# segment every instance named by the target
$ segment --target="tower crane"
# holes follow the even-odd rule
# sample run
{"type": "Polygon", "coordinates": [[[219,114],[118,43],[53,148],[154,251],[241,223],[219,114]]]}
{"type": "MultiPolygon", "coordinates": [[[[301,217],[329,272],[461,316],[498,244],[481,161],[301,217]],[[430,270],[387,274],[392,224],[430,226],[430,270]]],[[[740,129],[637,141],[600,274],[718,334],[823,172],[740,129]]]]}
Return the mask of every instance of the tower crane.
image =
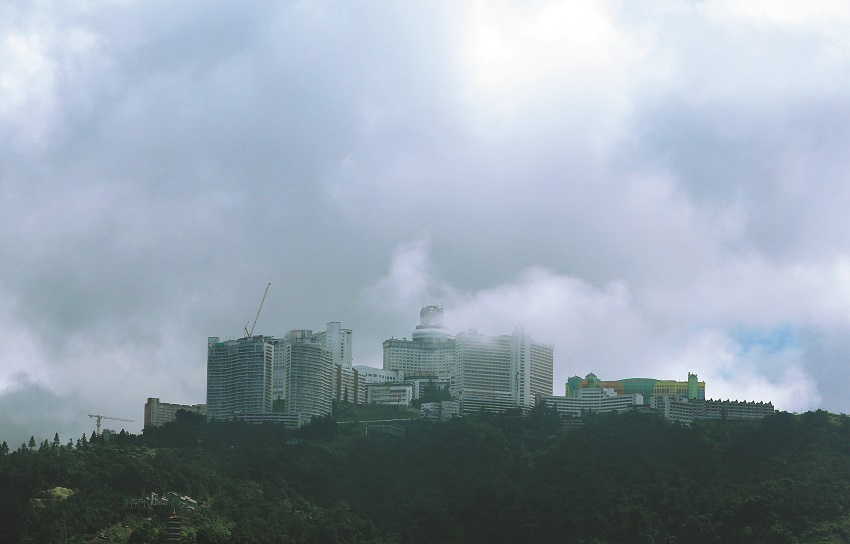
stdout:
{"type": "Polygon", "coordinates": [[[134,420],[120,418],[100,415],[94,414],[87,415],[91,418],[96,418],[96,434],[99,435],[101,434],[101,420],[104,419],[121,421],[130,422],[134,422],[134,420]]]}
{"type": "Polygon", "coordinates": [[[266,287],[259,306],[253,323],[250,332],[247,328],[247,322],[245,328],[246,337],[253,337],[253,332],[260,314],[263,304],[269,289],[271,285],[270,281],[266,287]]]}

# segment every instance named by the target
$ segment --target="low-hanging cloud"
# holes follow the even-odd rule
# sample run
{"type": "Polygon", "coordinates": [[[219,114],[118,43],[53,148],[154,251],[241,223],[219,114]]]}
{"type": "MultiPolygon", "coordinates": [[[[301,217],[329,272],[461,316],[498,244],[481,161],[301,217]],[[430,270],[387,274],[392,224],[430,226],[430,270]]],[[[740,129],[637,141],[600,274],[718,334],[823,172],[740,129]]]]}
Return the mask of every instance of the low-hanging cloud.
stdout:
{"type": "MultiPolygon", "coordinates": [[[[0,401],[25,389],[48,404],[68,399],[78,435],[91,428],[88,412],[138,420],[127,428],[138,432],[145,398],[187,403],[204,402],[206,336],[236,337],[254,313],[265,284],[273,282],[256,331],[275,335],[336,321],[353,330],[355,362],[380,366],[382,339],[410,334],[422,305],[444,303],[451,327],[501,335],[519,326],[556,348],[555,393],[570,374],[682,378],[690,370],[708,381],[709,396],[774,401],[779,408],[850,410],[843,392],[850,380],[846,359],[850,329],[850,229],[845,227],[850,194],[847,7],[837,2],[687,2],[640,5],[602,0],[572,5],[556,2],[353,4],[275,3],[131,2],[8,2],[0,5],[0,325],[9,345],[0,352],[0,401]]],[[[0,420],[0,439],[9,426],[64,430],[56,415],[36,410],[0,420]]]]}
{"type": "Polygon", "coordinates": [[[773,401],[779,409],[795,411],[816,407],[820,401],[817,377],[807,370],[806,348],[795,337],[779,343],[775,337],[793,336],[794,326],[782,321],[793,317],[790,311],[767,316],[758,314],[724,329],[716,325],[727,321],[729,312],[745,316],[754,301],[746,297],[737,298],[737,285],[710,286],[713,298],[724,298],[724,306],[694,312],[691,306],[695,297],[679,298],[679,303],[663,307],[656,304],[656,296],[640,297],[622,280],[598,288],[576,278],[537,267],[523,269],[516,278],[501,285],[465,292],[434,276],[427,245],[418,241],[400,245],[391,262],[389,275],[374,286],[388,296],[387,286],[392,285],[398,305],[392,307],[394,312],[405,306],[412,317],[417,301],[411,295],[418,295],[421,305],[436,303],[438,293],[445,305],[447,327],[454,332],[472,329],[489,335],[507,334],[518,328],[527,331],[535,340],[555,345],[555,394],[563,394],[563,385],[569,376],[594,372],[606,379],[641,377],[684,380],[689,372],[697,373],[707,384],[707,395],[714,398],[763,401],[773,401]]]}

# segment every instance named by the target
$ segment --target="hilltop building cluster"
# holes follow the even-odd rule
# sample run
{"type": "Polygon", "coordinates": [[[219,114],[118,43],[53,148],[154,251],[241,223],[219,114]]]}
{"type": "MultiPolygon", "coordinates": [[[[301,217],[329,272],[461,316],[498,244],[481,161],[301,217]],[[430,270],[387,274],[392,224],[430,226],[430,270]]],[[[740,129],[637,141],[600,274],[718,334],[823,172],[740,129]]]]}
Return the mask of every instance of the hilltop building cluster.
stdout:
{"type": "Polygon", "coordinates": [[[603,381],[591,372],[584,379],[574,375],[566,383],[564,396],[545,395],[541,397],[541,402],[565,418],[578,418],[589,412],[600,412],[638,410],[657,412],[668,420],[687,425],[699,420],[717,420],[740,421],[760,419],[774,412],[773,403],[705,399],[705,382],[699,381],[696,374],[689,373],[687,381],[660,380],[647,378],[631,378],[613,381],[603,381]]]}
{"type": "Polygon", "coordinates": [[[185,405],[161,403],[158,398],[149,398],[145,408],[145,427],[173,421],[179,409],[206,415],[208,420],[242,420],[256,423],[270,421],[297,427],[331,414],[333,403],[376,404],[405,407],[419,404],[422,417],[438,421],[474,412],[528,411],[540,402],[565,418],[579,418],[589,412],[637,410],[656,411],[668,419],[686,424],[702,419],[756,419],[773,412],[773,404],[705,400],[705,383],[691,373],[685,382],[642,378],[602,381],[593,372],[584,378],[575,375],[567,380],[564,396],[553,396],[553,345],[537,342],[522,330],[496,336],[483,335],[472,329],[454,335],[443,326],[443,307],[427,306],[420,311],[420,321],[410,339],[391,338],[383,342],[383,369],[352,364],[352,331],[335,322],[328,323],[325,331],[293,330],[281,337],[247,334],[243,338],[227,340],[209,336],[207,344],[207,404],[185,405]]]}

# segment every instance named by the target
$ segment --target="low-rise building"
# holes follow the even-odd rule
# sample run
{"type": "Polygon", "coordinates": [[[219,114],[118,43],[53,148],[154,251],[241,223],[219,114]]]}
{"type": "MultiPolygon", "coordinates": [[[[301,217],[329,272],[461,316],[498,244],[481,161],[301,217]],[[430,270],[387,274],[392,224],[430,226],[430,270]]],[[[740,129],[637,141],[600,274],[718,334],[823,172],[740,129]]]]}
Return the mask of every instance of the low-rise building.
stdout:
{"type": "Polygon", "coordinates": [[[457,401],[442,401],[438,402],[423,403],[420,408],[420,418],[427,419],[433,421],[445,421],[451,418],[460,416],[460,403],[457,401]]]}
{"type": "Polygon", "coordinates": [[[366,386],[366,395],[367,403],[396,406],[409,406],[413,398],[412,386],[403,384],[370,384],[366,386]]]}
{"type": "Polygon", "coordinates": [[[402,383],[405,379],[405,372],[400,370],[389,370],[381,369],[364,365],[355,365],[353,368],[357,370],[360,379],[363,384],[386,383],[402,383]]]}
{"type": "Polygon", "coordinates": [[[181,410],[206,416],[206,404],[198,404],[190,405],[166,403],[160,402],[159,398],[148,398],[144,408],[144,428],[159,426],[175,421],[177,412],[181,410]]]}
{"type": "Polygon", "coordinates": [[[570,377],[565,385],[565,396],[574,396],[581,388],[611,388],[619,395],[641,394],[645,403],[653,396],[664,395],[684,396],[694,399],[705,399],[705,381],[699,381],[696,374],[688,373],[688,381],[662,380],[651,378],[628,378],[610,381],[600,380],[594,373],[590,373],[584,378],[577,376],[570,377]]]}
{"type": "Polygon", "coordinates": [[[618,395],[612,388],[590,388],[584,387],[577,390],[574,396],[563,396],[543,395],[540,400],[546,406],[556,410],[561,417],[579,417],[588,412],[604,412],[617,411],[621,412],[631,410],[638,406],[643,404],[643,398],[641,394],[618,395]]]}
{"type": "Polygon", "coordinates": [[[407,381],[413,388],[413,398],[417,400],[421,399],[425,392],[432,389],[437,392],[445,393],[447,396],[450,391],[450,378],[418,378],[407,380],[407,381]]]}
{"type": "Polygon", "coordinates": [[[699,420],[716,421],[722,420],[733,421],[749,421],[762,419],[775,411],[771,402],[739,401],[704,399],[689,399],[685,397],[669,395],[661,395],[650,398],[650,406],[663,415],[665,419],[687,425],[699,420]]]}

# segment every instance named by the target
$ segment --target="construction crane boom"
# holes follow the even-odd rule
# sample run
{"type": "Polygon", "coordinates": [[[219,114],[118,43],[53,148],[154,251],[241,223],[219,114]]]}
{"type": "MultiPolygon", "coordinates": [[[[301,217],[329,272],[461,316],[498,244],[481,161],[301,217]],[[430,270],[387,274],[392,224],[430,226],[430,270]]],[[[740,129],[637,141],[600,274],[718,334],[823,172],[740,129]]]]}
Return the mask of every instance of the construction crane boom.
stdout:
{"type": "Polygon", "coordinates": [[[121,421],[130,422],[134,422],[134,420],[127,419],[107,416],[100,415],[94,414],[87,415],[91,418],[96,418],[96,434],[99,435],[101,434],[101,420],[104,419],[121,421]]]}
{"type": "Polygon", "coordinates": [[[271,282],[269,282],[266,287],[259,306],[253,323],[250,332],[247,328],[247,323],[245,329],[246,337],[253,337],[253,332],[260,314],[265,299],[269,289],[271,285],[271,282]]]}

